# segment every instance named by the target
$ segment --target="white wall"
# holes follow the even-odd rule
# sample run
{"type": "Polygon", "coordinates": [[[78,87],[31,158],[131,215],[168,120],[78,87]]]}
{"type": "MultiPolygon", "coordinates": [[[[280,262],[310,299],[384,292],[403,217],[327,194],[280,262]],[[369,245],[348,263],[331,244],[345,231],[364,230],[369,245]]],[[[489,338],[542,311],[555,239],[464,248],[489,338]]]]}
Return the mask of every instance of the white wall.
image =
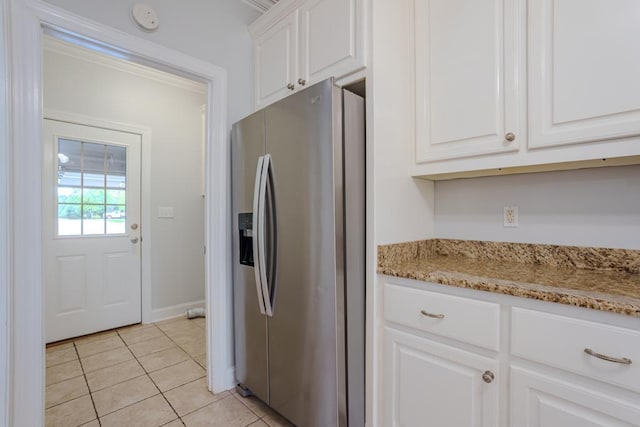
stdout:
{"type": "Polygon", "coordinates": [[[0,425],[10,425],[8,418],[8,404],[10,372],[9,364],[10,358],[9,349],[11,348],[8,322],[10,310],[8,289],[10,281],[9,269],[10,263],[8,250],[9,216],[9,203],[5,203],[10,194],[9,179],[10,175],[8,126],[7,109],[8,104],[7,91],[7,62],[5,44],[6,40],[5,33],[6,29],[5,20],[5,1],[0,1],[0,425]]]}
{"type": "Polygon", "coordinates": [[[47,0],[48,2],[85,17],[164,46],[174,49],[224,68],[228,71],[228,123],[232,124],[253,111],[253,69],[251,40],[246,27],[261,14],[239,0],[149,0],[143,1],[155,9],[159,17],[159,27],[156,32],[146,33],[137,28],[130,17],[130,8],[136,2],[129,0],[47,0]]]}
{"type": "Polygon", "coordinates": [[[435,237],[498,241],[521,242],[567,245],[640,249],[640,166],[623,166],[556,172],[464,179],[437,182],[435,186],[435,237]],[[515,205],[519,207],[519,228],[503,228],[503,206],[515,205]]]}
{"type": "Polygon", "coordinates": [[[142,188],[143,194],[150,190],[151,224],[141,223],[142,228],[150,231],[150,239],[143,242],[146,251],[150,249],[152,310],[157,310],[182,304],[203,301],[205,296],[204,237],[203,160],[203,144],[202,107],[206,102],[204,85],[178,80],[162,80],[117,68],[113,60],[107,60],[107,66],[98,62],[101,56],[94,53],[83,56],[84,49],[74,48],[71,53],[56,46],[66,44],[55,40],[44,52],[44,108],[85,115],[101,120],[151,128],[151,144],[142,146],[143,157],[150,152],[150,188],[142,188]],[[157,215],[159,206],[174,207],[174,219],[159,219],[157,215]]]}
{"type": "Polygon", "coordinates": [[[376,245],[423,239],[433,237],[433,182],[410,178],[410,168],[412,160],[413,116],[411,89],[411,33],[413,10],[409,1],[373,0],[372,53],[372,67],[369,75],[372,79],[371,89],[367,94],[369,107],[373,109],[372,131],[374,155],[375,241],[376,245]]]}

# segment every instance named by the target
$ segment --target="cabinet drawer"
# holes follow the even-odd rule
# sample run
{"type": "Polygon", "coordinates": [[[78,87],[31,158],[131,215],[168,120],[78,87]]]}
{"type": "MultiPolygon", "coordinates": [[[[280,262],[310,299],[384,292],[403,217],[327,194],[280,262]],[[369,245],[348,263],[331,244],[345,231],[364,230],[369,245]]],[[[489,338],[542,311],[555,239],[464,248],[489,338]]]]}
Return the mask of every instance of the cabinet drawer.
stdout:
{"type": "Polygon", "coordinates": [[[495,351],[499,350],[499,308],[498,304],[441,294],[394,285],[386,284],[384,290],[384,316],[386,320],[464,342],[495,351]]]}
{"type": "Polygon", "coordinates": [[[513,355],[559,368],[640,392],[640,332],[613,326],[518,308],[513,308],[511,338],[513,355]],[[585,353],[585,349],[610,357],[618,359],[618,362],[603,360],[595,356],[585,353]],[[630,364],[622,363],[624,358],[631,360],[630,364]]]}

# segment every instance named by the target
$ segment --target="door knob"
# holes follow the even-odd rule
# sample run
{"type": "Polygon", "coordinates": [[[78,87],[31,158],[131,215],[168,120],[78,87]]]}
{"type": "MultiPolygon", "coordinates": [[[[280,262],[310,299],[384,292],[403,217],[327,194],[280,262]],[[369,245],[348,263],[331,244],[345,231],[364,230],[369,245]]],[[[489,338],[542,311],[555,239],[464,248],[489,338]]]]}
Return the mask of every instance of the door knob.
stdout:
{"type": "Polygon", "coordinates": [[[292,90],[294,90],[295,86],[293,84],[289,83],[287,86],[287,89],[292,90]]]}
{"type": "Polygon", "coordinates": [[[133,230],[139,229],[138,228],[138,224],[134,223],[135,224],[131,224],[130,228],[133,230]]]}
{"type": "Polygon", "coordinates": [[[138,237],[135,237],[130,240],[130,242],[135,244],[138,243],[139,239],[138,237]]]}
{"type": "Polygon", "coordinates": [[[505,135],[505,140],[509,141],[510,142],[515,140],[515,134],[510,132],[505,135]]]}

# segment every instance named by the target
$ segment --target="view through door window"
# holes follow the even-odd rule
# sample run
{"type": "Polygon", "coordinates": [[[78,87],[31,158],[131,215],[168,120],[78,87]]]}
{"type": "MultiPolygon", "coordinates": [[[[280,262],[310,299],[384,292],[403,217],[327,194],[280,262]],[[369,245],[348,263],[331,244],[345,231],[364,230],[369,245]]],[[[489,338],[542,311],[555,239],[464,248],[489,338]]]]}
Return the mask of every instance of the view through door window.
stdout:
{"type": "Polygon", "coordinates": [[[126,147],[59,138],[58,143],[57,208],[57,232],[58,236],[103,235],[124,234],[126,230],[126,166],[127,156],[126,147]]]}

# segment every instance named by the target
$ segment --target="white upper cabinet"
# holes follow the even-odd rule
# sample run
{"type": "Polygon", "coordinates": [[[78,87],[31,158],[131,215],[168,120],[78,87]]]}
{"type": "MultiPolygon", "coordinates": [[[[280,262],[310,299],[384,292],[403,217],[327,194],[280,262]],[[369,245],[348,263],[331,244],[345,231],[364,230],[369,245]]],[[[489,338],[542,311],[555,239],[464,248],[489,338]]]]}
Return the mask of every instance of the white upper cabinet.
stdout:
{"type": "Polygon", "coordinates": [[[361,0],[308,0],[303,3],[299,10],[300,24],[300,72],[301,78],[309,82],[316,82],[332,76],[342,76],[350,73],[364,66],[363,31],[363,13],[361,0]]]}
{"type": "Polygon", "coordinates": [[[329,77],[341,78],[365,67],[364,32],[364,0],[282,0],[249,27],[254,43],[256,108],[261,108],[295,91],[329,77]]]}
{"type": "Polygon", "coordinates": [[[415,0],[415,160],[411,174],[434,179],[567,169],[640,163],[640,20],[640,0],[415,0]]]}
{"type": "Polygon", "coordinates": [[[595,141],[640,135],[640,0],[538,0],[530,2],[530,60],[529,67],[530,135],[529,146],[535,148],[595,141]]]}
{"type": "Polygon", "coordinates": [[[298,55],[298,16],[295,10],[259,36],[254,39],[255,83],[256,98],[259,104],[269,104],[285,96],[293,90],[293,84],[298,73],[297,63],[298,55]]]}
{"type": "Polygon", "coordinates": [[[522,39],[523,28],[517,24],[517,10],[513,1],[499,0],[415,0],[416,96],[416,162],[427,162],[483,154],[517,150],[520,143],[521,132],[519,103],[521,99],[519,82],[520,58],[517,54],[518,41],[522,39]]]}

